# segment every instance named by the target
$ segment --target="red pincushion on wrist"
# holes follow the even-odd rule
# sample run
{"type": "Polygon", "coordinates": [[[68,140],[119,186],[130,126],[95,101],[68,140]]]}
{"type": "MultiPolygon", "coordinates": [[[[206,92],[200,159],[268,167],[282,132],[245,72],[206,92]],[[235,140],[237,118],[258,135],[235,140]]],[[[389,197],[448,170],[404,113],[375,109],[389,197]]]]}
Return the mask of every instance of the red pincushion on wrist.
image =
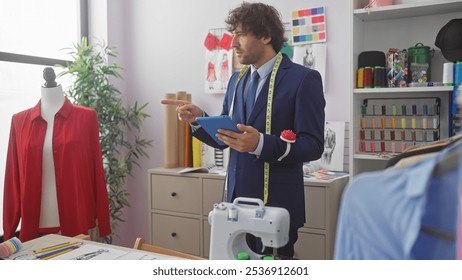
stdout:
{"type": "Polygon", "coordinates": [[[285,141],[290,143],[294,143],[296,139],[296,135],[293,131],[289,130],[285,130],[281,132],[280,138],[285,141]]]}

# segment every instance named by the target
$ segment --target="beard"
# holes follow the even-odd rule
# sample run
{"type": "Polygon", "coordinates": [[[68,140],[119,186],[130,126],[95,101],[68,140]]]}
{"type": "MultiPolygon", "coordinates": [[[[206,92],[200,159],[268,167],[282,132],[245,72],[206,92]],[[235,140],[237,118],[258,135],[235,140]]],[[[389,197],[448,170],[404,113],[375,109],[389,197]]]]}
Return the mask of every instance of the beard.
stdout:
{"type": "Polygon", "coordinates": [[[247,65],[255,64],[260,58],[262,55],[262,51],[259,49],[254,47],[249,49],[243,50],[237,50],[238,53],[236,57],[240,64],[247,65]]]}
{"type": "Polygon", "coordinates": [[[237,55],[237,59],[240,64],[244,65],[248,65],[252,64],[252,60],[249,56],[241,54],[239,55],[237,55]]]}

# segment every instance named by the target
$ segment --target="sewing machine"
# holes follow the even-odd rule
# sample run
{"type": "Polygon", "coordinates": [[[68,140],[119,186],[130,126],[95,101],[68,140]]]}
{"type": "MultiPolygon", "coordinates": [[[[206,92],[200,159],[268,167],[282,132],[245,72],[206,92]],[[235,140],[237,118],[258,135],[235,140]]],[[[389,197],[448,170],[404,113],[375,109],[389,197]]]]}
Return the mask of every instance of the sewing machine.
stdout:
{"type": "Polygon", "coordinates": [[[241,252],[246,252],[250,255],[250,259],[259,259],[263,256],[252,251],[248,246],[246,240],[246,234],[248,233],[261,238],[263,245],[267,247],[278,248],[287,245],[290,220],[289,214],[286,209],[277,207],[268,207],[259,199],[241,197],[236,199],[231,203],[223,202],[215,204],[213,209],[208,216],[208,220],[211,227],[210,249],[209,256],[210,260],[215,260],[236,259],[237,254],[241,252]]]}

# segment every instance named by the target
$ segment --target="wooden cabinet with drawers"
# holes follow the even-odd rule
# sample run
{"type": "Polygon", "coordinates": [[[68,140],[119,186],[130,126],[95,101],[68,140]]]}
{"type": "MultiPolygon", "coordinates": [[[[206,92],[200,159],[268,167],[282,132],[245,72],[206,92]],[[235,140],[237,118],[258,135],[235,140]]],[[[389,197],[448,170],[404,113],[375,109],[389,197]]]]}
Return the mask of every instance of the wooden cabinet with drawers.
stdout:
{"type": "MultiPolygon", "coordinates": [[[[149,170],[150,228],[150,243],[159,246],[207,258],[209,254],[210,228],[208,221],[208,213],[213,209],[213,204],[221,201],[224,176],[213,174],[196,173],[178,174],[179,169],[154,168],[149,170]]],[[[304,227],[299,230],[299,238],[295,246],[295,257],[299,259],[331,259],[333,255],[333,248],[335,240],[335,231],[340,198],[344,187],[348,181],[348,178],[343,178],[330,183],[322,182],[305,182],[306,220],[304,227]]]]}

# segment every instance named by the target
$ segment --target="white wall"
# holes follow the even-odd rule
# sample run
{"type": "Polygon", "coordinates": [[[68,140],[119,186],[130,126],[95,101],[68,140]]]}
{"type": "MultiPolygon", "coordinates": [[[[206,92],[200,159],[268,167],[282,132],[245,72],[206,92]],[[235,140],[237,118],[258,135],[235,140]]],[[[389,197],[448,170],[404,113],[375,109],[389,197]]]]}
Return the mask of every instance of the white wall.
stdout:
{"type": "MultiPolygon", "coordinates": [[[[164,109],[160,103],[165,93],[183,90],[192,93],[194,102],[202,107],[210,114],[220,113],[223,95],[212,95],[203,93],[205,50],[203,42],[209,28],[223,28],[228,11],[242,2],[237,0],[220,1],[214,0],[155,0],[107,1],[107,22],[102,18],[104,11],[97,13],[90,12],[92,17],[90,31],[109,37],[105,39],[110,45],[121,47],[120,55],[115,62],[119,63],[126,69],[122,73],[125,78],[120,87],[124,92],[126,100],[131,104],[135,101],[141,103],[150,102],[146,112],[152,116],[145,122],[143,136],[154,141],[153,147],[148,150],[151,158],[142,160],[142,170],[135,169],[134,178],[128,178],[127,185],[132,206],[125,213],[126,222],[121,224],[118,234],[121,238],[114,241],[118,245],[132,246],[136,236],[140,236],[149,239],[148,182],[147,169],[163,165],[163,115],[164,109]],[[106,33],[100,30],[102,26],[107,29],[106,33]]],[[[326,6],[327,28],[327,69],[325,91],[327,120],[348,121],[349,115],[349,80],[348,73],[350,37],[348,33],[349,17],[349,1],[327,0],[312,0],[286,1],[268,0],[263,2],[273,5],[280,11],[285,22],[290,22],[290,11],[320,6],[326,6]]],[[[100,9],[102,4],[95,4],[99,1],[91,1],[90,9],[100,9]]]]}

